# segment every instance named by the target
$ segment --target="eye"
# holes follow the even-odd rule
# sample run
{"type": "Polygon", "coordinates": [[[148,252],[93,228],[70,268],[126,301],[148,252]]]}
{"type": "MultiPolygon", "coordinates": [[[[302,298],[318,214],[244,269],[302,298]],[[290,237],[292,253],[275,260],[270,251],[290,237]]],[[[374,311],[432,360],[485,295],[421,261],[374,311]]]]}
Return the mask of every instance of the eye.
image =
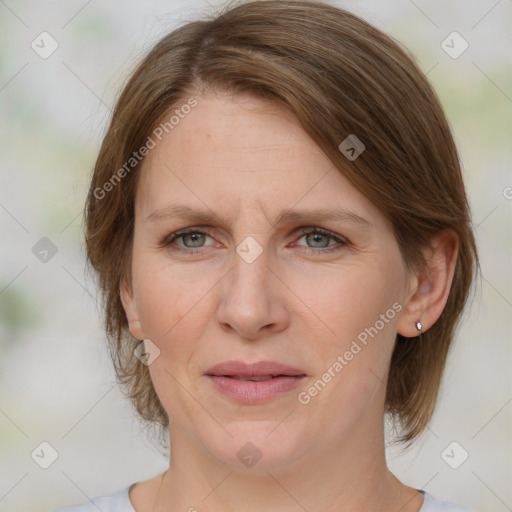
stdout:
{"type": "Polygon", "coordinates": [[[205,237],[210,237],[208,232],[192,228],[187,229],[172,233],[165,238],[161,245],[164,246],[170,246],[174,249],[194,253],[202,252],[196,249],[200,249],[205,246],[203,245],[205,237]],[[180,239],[183,243],[183,246],[177,245],[173,242],[180,239]]]}
{"type": "MultiPolygon", "coordinates": [[[[310,253],[319,254],[323,254],[335,251],[347,246],[351,244],[347,240],[328,231],[317,227],[302,228],[303,236],[298,240],[305,238],[308,245],[307,247],[300,244],[295,244],[301,247],[305,247],[310,253]],[[336,242],[332,245],[329,240],[336,242]]],[[[190,228],[172,233],[164,238],[160,245],[162,247],[168,247],[174,250],[186,252],[190,254],[196,254],[202,252],[201,249],[207,247],[204,243],[206,238],[211,238],[211,235],[206,231],[200,230],[196,228],[190,228]],[[179,240],[183,244],[175,244],[179,240]]]]}
{"type": "Polygon", "coordinates": [[[302,228],[304,235],[301,239],[304,238],[308,244],[313,244],[312,246],[308,245],[305,249],[314,249],[307,251],[313,253],[325,253],[338,250],[349,245],[349,242],[345,239],[334,234],[329,231],[315,227],[302,228]],[[329,239],[338,243],[329,244],[329,239]]]}

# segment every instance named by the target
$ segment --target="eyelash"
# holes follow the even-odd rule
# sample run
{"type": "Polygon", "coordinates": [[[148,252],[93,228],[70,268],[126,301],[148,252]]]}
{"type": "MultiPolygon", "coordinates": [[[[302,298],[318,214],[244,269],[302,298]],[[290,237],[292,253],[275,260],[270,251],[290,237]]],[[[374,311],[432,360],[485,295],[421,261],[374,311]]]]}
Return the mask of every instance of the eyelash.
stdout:
{"type": "MultiPolygon", "coordinates": [[[[309,227],[307,228],[302,228],[302,232],[303,236],[311,234],[320,234],[335,240],[339,244],[324,248],[316,249],[309,247],[304,247],[308,253],[323,254],[334,252],[351,244],[345,239],[335,235],[331,232],[318,227],[309,227]]],[[[195,228],[189,228],[169,234],[165,237],[160,245],[162,247],[167,247],[177,251],[182,251],[191,254],[199,254],[204,247],[198,248],[181,248],[171,245],[174,241],[186,235],[195,234],[205,235],[212,238],[209,232],[204,230],[200,230],[195,228]]]]}

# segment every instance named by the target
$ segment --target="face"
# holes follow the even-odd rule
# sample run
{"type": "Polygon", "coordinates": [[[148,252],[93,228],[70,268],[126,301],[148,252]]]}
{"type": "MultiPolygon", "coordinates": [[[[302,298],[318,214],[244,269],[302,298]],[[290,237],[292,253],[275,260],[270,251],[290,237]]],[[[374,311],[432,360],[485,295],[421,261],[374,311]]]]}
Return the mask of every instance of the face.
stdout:
{"type": "Polygon", "coordinates": [[[386,377],[401,311],[411,286],[392,229],[381,212],[343,177],[288,110],[267,100],[211,93],[197,97],[198,105],[154,147],[143,162],[136,200],[131,283],[121,291],[132,335],[139,339],[148,339],[161,351],[149,368],[155,389],[171,420],[171,442],[174,426],[209,457],[244,470],[244,454],[262,455],[255,468],[266,470],[329,454],[334,447],[360,443],[381,432],[386,377]],[[228,361],[281,363],[296,370],[259,368],[254,375],[295,373],[261,382],[241,381],[236,366],[218,371],[228,377],[213,377],[211,367],[228,361]],[[205,217],[194,216],[186,211],[201,212],[205,217]],[[319,211],[333,215],[320,218],[319,211]]]}

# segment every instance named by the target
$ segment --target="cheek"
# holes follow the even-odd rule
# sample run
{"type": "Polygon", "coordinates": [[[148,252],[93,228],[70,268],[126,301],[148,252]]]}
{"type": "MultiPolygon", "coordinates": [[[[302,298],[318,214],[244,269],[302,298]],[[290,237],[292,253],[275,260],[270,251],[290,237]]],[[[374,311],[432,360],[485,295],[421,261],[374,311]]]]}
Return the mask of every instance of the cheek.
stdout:
{"type": "MultiPolygon", "coordinates": [[[[370,265],[368,261],[336,269],[336,279],[332,272],[322,276],[318,274],[314,281],[318,286],[314,288],[307,288],[307,282],[303,283],[301,292],[325,326],[313,341],[316,346],[315,353],[318,363],[318,384],[309,390],[319,408],[323,409],[327,415],[336,418],[341,410],[354,412],[372,401],[372,396],[383,389],[395,339],[397,322],[402,307],[400,294],[402,279],[401,267],[393,260],[378,262],[374,259],[370,265]],[[331,408],[333,402],[340,407],[331,408]]],[[[315,325],[321,325],[316,319],[315,325]]]]}
{"type": "Polygon", "coordinates": [[[293,291],[308,306],[303,318],[310,317],[309,326],[316,324],[323,334],[322,341],[323,347],[341,350],[360,334],[378,322],[377,328],[385,337],[392,331],[396,323],[396,310],[393,306],[400,298],[398,282],[400,282],[399,276],[388,267],[383,269],[375,262],[366,261],[332,269],[328,269],[296,280],[293,291]],[[381,315],[385,315],[384,320],[380,321],[381,315]]]}
{"type": "Polygon", "coordinates": [[[208,275],[198,274],[196,269],[185,270],[183,266],[174,266],[161,255],[152,255],[142,252],[138,255],[134,255],[133,271],[134,287],[136,291],[137,308],[142,329],[146,337],[162,343],[180,333],[180,338],[185,345],[188,339],[187,330],[198,324],[186,320],[191,318],[197,319],[204,318],[205,299],[214,282],[213,278],[209,280],[208,275]]]}
{"type": "Polygon", "coordinates": [[[200,347],[202,333],[212,313],[208,309],[208,294],[216,280],[196,271],[184,270],[184,266],[171,265],[163,255],[153,255],[148,252],[141,251],[133,258],[133,283],[136,295],[136,305],[144,336],[152,341],[159,348],[160,354],[149,367],[151,378],[156,392],[165,409],[173,416],[185,410],[200,417],[202,412],[197,407],[196,401],[190,399],[189,395],[183,392],[182,386],[187,382],[191,361],[200,347]]]}

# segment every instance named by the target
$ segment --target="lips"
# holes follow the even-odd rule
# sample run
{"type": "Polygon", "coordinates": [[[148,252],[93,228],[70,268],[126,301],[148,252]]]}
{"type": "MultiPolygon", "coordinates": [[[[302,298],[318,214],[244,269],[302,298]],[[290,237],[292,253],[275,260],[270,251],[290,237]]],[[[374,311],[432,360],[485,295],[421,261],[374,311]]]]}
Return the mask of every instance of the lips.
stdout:
{"type": "Polygon", "coordinates": [[[241,361],[228,361],[217,364],[204,373],[210,376],[221,376],[230,377],[239,380],[245,380],[260,381],[283,376],[290,376],[295,377],[300,376],[304,376],[305,372],[297,368],[276,362],[270,361],[262,361],[255,363],[245,363],[241,361]]]}
{"type": "Polygon", "coordinates": [[[257,363],[247,364],[240,361],[227,361],[214,366],[207,371],[205,375],[217,391],[231,400],[243,404],[261,404],[270,401],[295,389],[306,376],[305,372],[297,368],[271,361],[262,361],[257,363]]]}

